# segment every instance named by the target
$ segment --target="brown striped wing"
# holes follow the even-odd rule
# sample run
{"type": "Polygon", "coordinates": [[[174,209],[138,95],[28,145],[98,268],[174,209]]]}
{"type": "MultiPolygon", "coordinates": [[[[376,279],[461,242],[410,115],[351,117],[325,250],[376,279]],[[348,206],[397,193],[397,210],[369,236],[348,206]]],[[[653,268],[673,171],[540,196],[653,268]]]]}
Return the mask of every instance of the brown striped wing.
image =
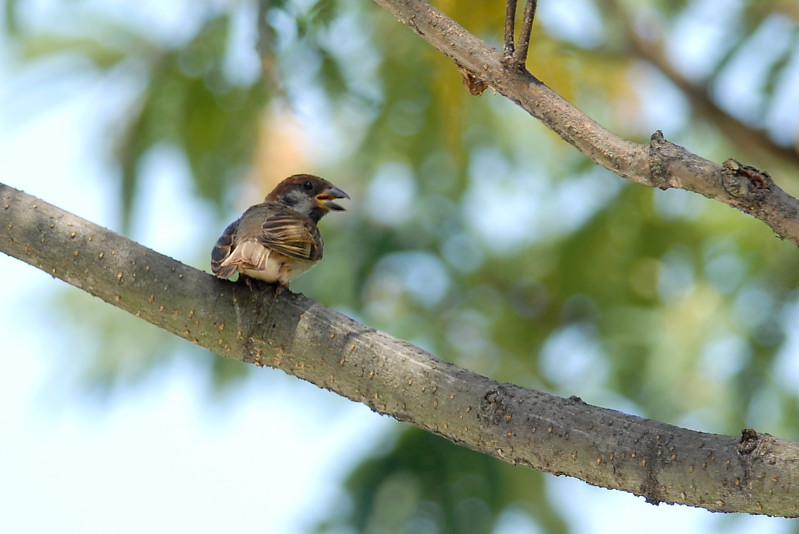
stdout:
{"type": "Polygon", "coordinates": [[[324,244],[320,233],[316,225],[307,217],[288,209],[280,208],[271,211],[261,225],[262,231],[257,240],[268,248],[287,257],[304,260],[317,261],[322,257],[324,244]]]}

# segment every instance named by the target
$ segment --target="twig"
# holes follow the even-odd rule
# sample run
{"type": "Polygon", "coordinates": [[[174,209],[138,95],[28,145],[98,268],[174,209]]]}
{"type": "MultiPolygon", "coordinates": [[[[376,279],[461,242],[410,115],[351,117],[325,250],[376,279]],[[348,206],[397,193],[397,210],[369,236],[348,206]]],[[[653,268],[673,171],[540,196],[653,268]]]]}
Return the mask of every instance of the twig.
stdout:
{"type": "Polygon", "coordinates": [[[517,0],[507,0],[504,31],[504,46],[503,55],[508,58],[512,56],[515,48],[514,42],[515,22],[515,17],[517,2],[517,0]]]}
{"type": "Polygon", "coordinates": [[[534,18],[537,5],[537,0],[526,0],[522,24],[517,44],[515,47],[514,43],[515,21],[515,15],[517,4],[517,0],[507,0],[504,33],[504,45],[503,54],[505,64],[524,71],[526,63],[534,18]]]}
{"type": "Polygon", "coordinates": [[[527,0],[526,2],[524,14],[516,49],[513,56],[513,61],[518,67],[523,69],[526,63],[529,45],[535,13],[537,5],[537,0],[527,0]]]}

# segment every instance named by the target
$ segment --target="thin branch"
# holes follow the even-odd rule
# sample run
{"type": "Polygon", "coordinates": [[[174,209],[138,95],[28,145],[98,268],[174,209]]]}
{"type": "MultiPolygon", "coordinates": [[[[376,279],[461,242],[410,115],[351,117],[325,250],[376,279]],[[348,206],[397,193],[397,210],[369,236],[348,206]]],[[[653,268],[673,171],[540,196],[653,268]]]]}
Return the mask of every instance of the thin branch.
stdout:
{"type": "Polygon", "coordinates": [[[267,20],[269,7],[270,7],[270,0],[258,0],[257,21],[256,25],[258,34],[258,38],[256,48],[261,58],[265,57],[269,55],[269,50],[274,37],[274,33],[267,20]]]}
{"type": "Polygon", "coordinates": [[[759,178],[750,181],[751,172],[741,172],[732,159],[723,166],[705,159],[665,140],[661,132],[654,132],[649,144],[638,144],[617,136],[580,111],[528,72],[505,67],[501,53],[477,38],[424,0],[373,0],[379,5],[453,61],[464,76],[470,89],[491,87],[520,106],[596,163],[633,182],[663,189],[678,188],[692,191],[725,203],[759,219],[768,225],[781,237],[799,245],[799,200],[787,194],[773,182],[767,173],[754,169],[759,178]]]}
{"type": "Polygon", "coordinates": [[[524,67],[526,63],[534,18],[537,5],[537,0],[527,0],[525,6],[524,14],[516,49],[513,56],[514,62],[520,67],[524,67]]]}
{"type": "Polygon", "coordinates": [[[652,43],[642,38],[635,29],[623,9],[617,5],[616,11],[628,36],[633,51],[637,56],[651,64],[669,79],[688,99],[695,110],[710,120],[731,139],[740,150],[752,155],[767,154],[784,162],[799,167],[799,153],[795,148],[778,145],[764,130],[752,128],[730,114],[715,103],[709,95],[708,86],[697,85],[689,80],[668,61],[662,51],[652,43]]]}
{"type": "Polygon", "coordinates": [[[517,5],[517,0],[507,0],[504,31],[504,46],[503,53],[505,57],[510,57],[513,55],[515,48],[514,42],[515,24],[516,9],[517,5]]]}
{"type": "Polygon", "coordinates": [[[256,47],[261,63],[261,70],[264,84],[270,92],[277,90],[280,86],[278,78],[278,73],[276,69],[272,49],[273,43],[275,39],[275,33],[268,20],[269,10],[271,4],[271,0],[258,0],[257,19],[256,25],[258,36],[256,47]]]}
{"type": "Polygon", "coordinates": [[[514,44],[515,18],[516,14],[517,0],[507,0],[505,18],[503,60],[505,65],[521,70],[525,69],[533,23],[538,0],[526,0],[522,23],[517,44],[514,44]]]}
{"type": "Polygon", "coordinates": [[[589,405],[575,397],[568,399],[497,382],[441,360],[415,346],[368,327],[289,290],[278,296],[217,279],[15,189],[0,183],[0,249],[115,306],[217,354],[251,364],[277,368],[383,413],[504,461],[555,474],[574,476],[594,485],[631,492],[653,502],[680,503],[716,511],[798,516],[796,496],[799,492],[799,445],[749,430],[740,437],[705,434],[589,405]]]}

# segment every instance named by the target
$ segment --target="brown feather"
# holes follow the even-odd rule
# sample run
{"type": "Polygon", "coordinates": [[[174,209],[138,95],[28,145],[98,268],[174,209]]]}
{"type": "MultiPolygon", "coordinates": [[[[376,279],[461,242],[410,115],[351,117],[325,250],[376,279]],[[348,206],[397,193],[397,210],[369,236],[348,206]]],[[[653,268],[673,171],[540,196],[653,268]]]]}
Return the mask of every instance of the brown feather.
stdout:
{"type": "Polygon", "coordinates": [[[240,220],[236,220],[227,227],[217,241],[211,252],[211,260],[212,272],[220,278],[227,279],[231,277],[236,271],[235,265],[227,265],[223,267],[223,263],[230,255],[234,246],[234,242],[238,226],[240,220]]]}
{"type": "Polygon", "coordinates": [[[279,253],[289,257],[305,260],[317,261],[322,258],[324,245],[321,234],[315,224],[308,218],[289,209],[281,209],[280,211],[276,211],[265,220],[262,225],[262,232],[258,239],[263,245],[279,253]]]}

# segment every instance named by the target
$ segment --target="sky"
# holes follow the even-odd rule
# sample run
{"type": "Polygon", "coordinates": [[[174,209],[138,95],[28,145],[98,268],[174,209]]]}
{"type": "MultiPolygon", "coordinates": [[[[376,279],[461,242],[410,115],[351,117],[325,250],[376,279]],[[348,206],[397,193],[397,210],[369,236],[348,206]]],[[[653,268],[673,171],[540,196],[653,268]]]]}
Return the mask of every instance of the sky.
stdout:
{"type": "MultiPolygon", "coordinates": [[[[5,280],[0,316],[0,533],[184,532],[304,532],[332,506],[340,506],[345,495],[338,485],[364,454],[373,453],[397,423],[366,408],[271,369],[262,369],[222,399],[210,394],[193,359],[197,349],[187,350],[141,383],[102,397],[84,395],[71,381],[73,360],[92,349],[59,329],[53,294],[79,291],[15,259],[0,254],[0,279],[5,280]]],[[[64,78],[64,64],[51,62],[27,71],[13,66],[7,46],[0,40],[0,151],[0,180],[101,225],[115,229],[115,169],[97,153],[106,145],[105,119],[136,93],[129,81],[90,76],[64,78]]],[[[681,506],[653,506],[632,495],[593,488],[575,479],[553,477],[547,491],[556,494],[565,514],[576,522],[578,532],[594,533],[639,531],[654,533],[699,532],[728,518],[681,506]]],[[[132,237],[159,251],[189,263],[190,243],[212,230],[196,225],[205,207],[180,194],[189,183],[185,168],[166,150],[151,157],[146,197],[140,200],[132,237]],[[170,234],[158,229],[169,223],[170,234]]],[[[728,532],[743,532],[755,527],[760,534],[786,532],[790,522],[765,518],[748,518],[730,525],[728,532]]],[[[518,514],[507,513],[501,524],[500,532],[538,532],[535,526],[518,514]]],[[[108,305],[88,297],[90,305],[102,308],[108,305]]]]}

